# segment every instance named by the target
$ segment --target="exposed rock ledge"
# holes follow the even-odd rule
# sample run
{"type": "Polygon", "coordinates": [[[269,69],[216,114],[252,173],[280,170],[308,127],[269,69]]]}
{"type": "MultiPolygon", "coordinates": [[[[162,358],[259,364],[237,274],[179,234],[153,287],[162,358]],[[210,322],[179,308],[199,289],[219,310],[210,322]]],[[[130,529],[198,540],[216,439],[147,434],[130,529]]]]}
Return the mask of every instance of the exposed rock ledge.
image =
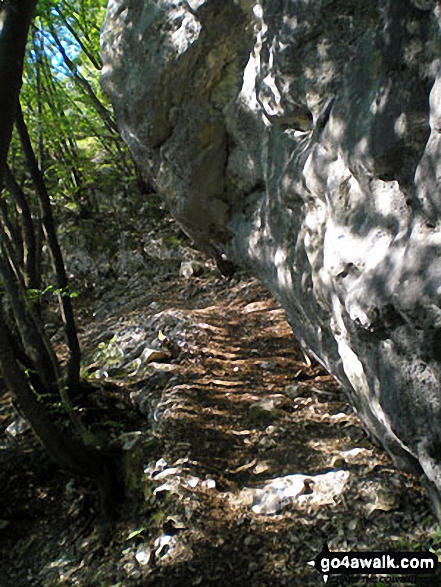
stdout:
{"type": "Polygon", "coordinates": [[[424,473],[441,495],[441,145],[440,4],[429,0],[265,0],[260,2],[245,0],[110,0],[102,36],[103,86],[112,99],[120,131],[144,173],[154,180],[178,220],[197,244],[220,259],[227,257],[259,277],[282,303],[297,337],[345,387],[352,403],[370,434],[382,443],[400,467],[424,473]]]}

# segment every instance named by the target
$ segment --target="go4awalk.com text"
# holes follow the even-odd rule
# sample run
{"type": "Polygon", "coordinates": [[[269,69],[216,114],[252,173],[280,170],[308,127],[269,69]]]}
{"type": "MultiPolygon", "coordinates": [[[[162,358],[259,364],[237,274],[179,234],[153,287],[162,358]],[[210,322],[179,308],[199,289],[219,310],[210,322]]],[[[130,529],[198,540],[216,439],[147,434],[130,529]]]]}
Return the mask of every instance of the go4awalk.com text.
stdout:
{"type": "Polygon", "coordinates": [[[359,552],[355,551],[345,552],[330,552],[325,542],[322,550],[316,558],[308,563],[322,573],[325,584],[331,575],[386,575],[390,574],[399,575],[434,575],[438,567],[438,558],[433,552],[359,552]]]}

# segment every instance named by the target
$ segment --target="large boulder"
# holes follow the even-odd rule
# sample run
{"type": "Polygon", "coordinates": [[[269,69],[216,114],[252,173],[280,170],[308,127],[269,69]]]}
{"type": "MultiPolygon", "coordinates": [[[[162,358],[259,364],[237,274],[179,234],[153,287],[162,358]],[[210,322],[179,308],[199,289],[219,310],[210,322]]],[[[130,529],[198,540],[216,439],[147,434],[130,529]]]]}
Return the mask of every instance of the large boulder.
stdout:
{"type": "Polygon", "coordinates": [[[441,493],[441,94],[440,7],[436,0],[110,0],[102,35],[103,87],[111,98],[119,128],[144,174],[153,180],[179,222],[200,247],[220,260],[228,259],[259,277],[281,302],[300,342],[340,381],[369,433],[384,445],[399,467],[425,474],[435,492],[441,493]]]}

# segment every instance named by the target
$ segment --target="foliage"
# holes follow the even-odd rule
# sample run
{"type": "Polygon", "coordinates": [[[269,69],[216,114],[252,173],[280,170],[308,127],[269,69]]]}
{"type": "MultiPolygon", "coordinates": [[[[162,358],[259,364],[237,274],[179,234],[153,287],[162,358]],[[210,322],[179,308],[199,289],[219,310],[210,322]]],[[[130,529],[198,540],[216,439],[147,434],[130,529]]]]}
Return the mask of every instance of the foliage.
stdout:
{"type": "MultiPolygon", "coordinates": [[[[81,420],[75,403],[83,393],[80,371],[81,354],[75,321],[73,303],[79,292],[70,284],[61,246],[63,232],[89,218],[104,215],[113,207],[114,186],[126,191],[133,190],[137,173],[118,135],[112,113],[99,85],[101,62],[99,54],[99,34],[105,7],[104,0],[40,0],[33,24],[28,28],[35,0],[17,0],[27,9],[28,20],[20,22],[20,9],[9,3],[0,3],[0,16],[5,16],[7,25],[0,29],[0,37],[6,34],[21,63],[28,29],[29,33],[20,98],[17,74],[13,87],[2,92],[11,111],[3,119],[15,120],[15,129],[11,140],[11,123],[5,124],[0,136],[4,155],[9,146],[8,162],[0,161],[0,176],[5,178],[0,200],[0,365],[6,384],[49,453],[63,468],[94,480],[100,487],[103,513],[111,518],[117,489],[113,458],[94,446],[95,442],[81,420]],[[65,346],[55,345],[47,328],[48,318],[54,311],[53,300],[57,301],[64,332],[65,346]],[[15,28],[20,34],[14,47],[14,33],[15,28]],[[64,421],[58,417],[61,408],[64,412],[64,421]]],[[[5,52],[5,44],[0,43],[0,65],[6,73],[15,65],[11,51],[5,52]]]]}
{"type": "MultiPolygon", "coordinates": [[[[99,33],[105,10],[105,2],[101,0],[77,0],[58,2],[46,0],[40,2],[29,40],[21,102],[33,145],[37,153],[39,165],[43,172],[52,203],[58,205],[58,217],[83,218],[98,213],[105,213],[111,205],[112,187],[116,184],[129,186],[136,178],[136,172],[128,154],[116,131],[116,127],[108,102],[99,85],[101,62],[99,52],[99,33]]],[[[21,187],[30,186],[25,172],[18,139],[15,134],[11,148],[10,166],[21,187]]]]}

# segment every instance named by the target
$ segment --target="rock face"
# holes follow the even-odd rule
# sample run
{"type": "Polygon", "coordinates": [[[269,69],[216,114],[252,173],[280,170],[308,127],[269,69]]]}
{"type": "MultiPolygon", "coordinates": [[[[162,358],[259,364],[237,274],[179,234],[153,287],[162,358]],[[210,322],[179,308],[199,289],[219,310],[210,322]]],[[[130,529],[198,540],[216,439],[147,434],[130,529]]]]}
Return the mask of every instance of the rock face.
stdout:
{"type": "Polygon", "coordinates": [[[153,179],[181,225],[200,247],[221,260],[227,258],[260,278],[281,302],[297,337],[344,386],[352,403],[370,434],[384,445],[399,467],[425,473],[431,487],[441,493],[441,53],[439,39],[441,16],[440,2],[425,0],[148,0],[110,0],[102,35],[103,87],[111,97],[120,131],[145,175],[153,179]]]}

